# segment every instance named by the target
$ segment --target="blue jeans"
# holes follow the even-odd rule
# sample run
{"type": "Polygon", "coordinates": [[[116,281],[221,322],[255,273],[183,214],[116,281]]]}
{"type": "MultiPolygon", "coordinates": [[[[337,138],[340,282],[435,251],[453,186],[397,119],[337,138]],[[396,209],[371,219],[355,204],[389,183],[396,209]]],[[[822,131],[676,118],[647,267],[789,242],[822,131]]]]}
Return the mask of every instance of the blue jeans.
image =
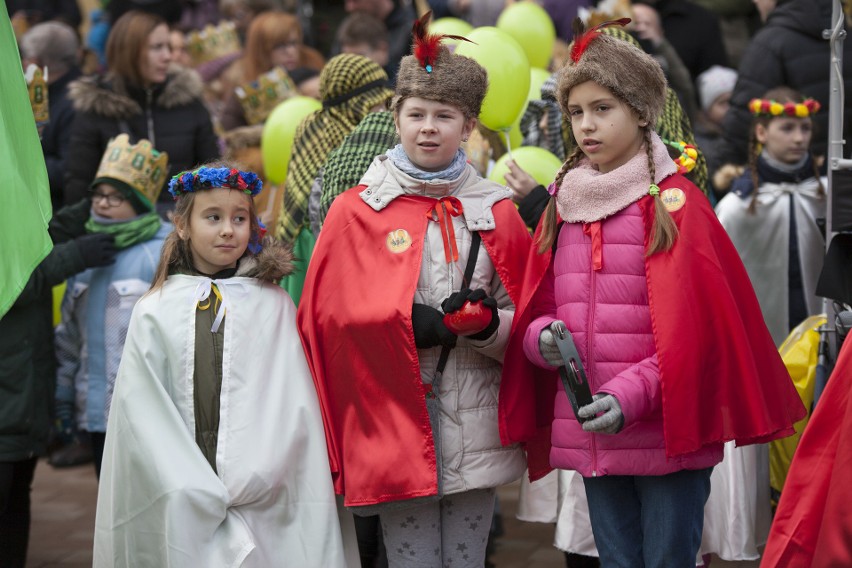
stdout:
{"type": "Polygon", "coordinates": [[[711,468],[699,470],[685,470],[661,476],[609,476],[584,478],[594,538],[600,555],[601,565],[607,568],[682,568],[694,567],[702,536],[704,507],[710,492],[711,468]]]}

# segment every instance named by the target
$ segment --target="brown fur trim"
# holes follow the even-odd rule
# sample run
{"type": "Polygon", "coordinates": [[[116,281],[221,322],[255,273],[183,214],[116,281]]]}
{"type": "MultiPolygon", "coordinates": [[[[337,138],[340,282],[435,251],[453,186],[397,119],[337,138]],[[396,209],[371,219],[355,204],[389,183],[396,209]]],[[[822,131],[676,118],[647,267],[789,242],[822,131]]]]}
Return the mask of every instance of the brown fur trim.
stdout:
{"type": "Polygon", "coordinates": [[[233,154],[247,148],[260,147],[263,129],[263,123],[256,125],[233,128],[222,136],[226,147],[224,159],[229,160],[233,158],[233,154]]]}
{"type": "Polygon", "coordinates": [[[267,235],[263,241],[263,247],[260,253],[255,256],[250,255],[243,258],[240,262],[236,276],[242,276],[256,278],[261,280],[277,282],[284,276],[291,274],[295,268],[293,264],[293,255],[291,247],[267,235]]]}
{"type": "MultiPolygon", "coordinates": [[[[89,112],[109,118],[126,119],[141,113],[142,109],[138,103],[126,94],[123,82],[115,77],[109,82],[100,77],[85,77],[69,84],[69,97],[73,102],[75,110],[82,112],[89,112]]],[[[203,84],[198,74],[194,70],[172,67],[164,91],[157,97],[157,104],[164,108],[172,108],[185,105],[202,98],[203,84]]]]}
{"type": "Polygon", "coordinates": [[[716,189],[719,193],[729,191],[733,181],[742,175],[744,171],[744,166],[731,164],[725,164],[717,170],[713,177],[713,182],[716,189]]]}

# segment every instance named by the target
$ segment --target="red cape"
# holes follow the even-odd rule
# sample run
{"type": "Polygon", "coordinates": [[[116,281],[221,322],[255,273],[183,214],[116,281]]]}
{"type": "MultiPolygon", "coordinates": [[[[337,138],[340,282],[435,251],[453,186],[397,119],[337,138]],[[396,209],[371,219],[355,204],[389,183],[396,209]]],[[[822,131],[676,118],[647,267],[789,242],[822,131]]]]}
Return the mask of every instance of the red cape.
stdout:
{"type": "MultiPolygon", "coordinates": [[[[679,188],[685,193],[685,205],[671,214],[678,227],[679,235],[672,250],[647,257],[646,269],[651,317],[661,376],[666,454],[671,457],[692,453],[706,446],[734,439],[740,445],[766,442],[793,434],[792,424],[805,415],[805,410],[766,327],[753,289],[737,252],[718,220],[706,197],[682,175],[674,174],[660,183],[660,189],[679,188]]],[[[639,201],[645,222],[647,246],[655,215],[653,198],[647,195],[639,201]]],[[[511,422],[518,436],[525,436],[542,422],[524,421],[526,413],[511,422]]],[[[552,391],[547,405],[539,404],[538,408],[552,418],[552,391]]],[[[528,275],[528,283],[540,282],[542,275],[528,275]]],[[[551,255],[549,251],[542,255],[549,265],[551,255]]],[[[542,272],[543,263],[529,264],[542,272]]],[[[536,402],[527,399],[524,406],[531,408],[536,402]]],[[[529,319],[529,313],[522,313],[517,319],[529,319]]]]}
{"type": "MultiPolygon", "coordinates": [[[[427,412],[411,320],[411,308],[420,268],[427,217],[435,199],[415,196],[396,197],[382,212],[373,211],[358,195],[364,186],[352,188],[337,198],[327,217],[310,262],[298,313],[299,331],[320,398],[336,492],[345,495],[345,505],[365,505],[437,494],[437,474],[432,433],[427,412]],[[403,252],[392,253],[387,244],[389,235],[403,229],[409,233],[411,246],[403,252]]],[[[481,231],[483,243],[503,283],[516,306],[522,301],[523,282],[531,239],[511,200],[502,200],[492,206],[497,230],[481,231]]],[[[506,391],[504,385],[517,386],[540,372],[525,359],[522,349],[523,329],[515,325],[506,352],[499,402],[511,406],[518,389],[506,391]]],[[[546,464],[546,454],[536,454],[535,463],[546,464]]]]}
{"type": "Polygon", "coordinates": [[[841,350],[835,368],[802,436],[792,462],[763,556],[762,567],[852,567],[852,510],[849,506],[852,501],[852,486],[848,481],[852,465],[852,370],[852,341],[847,337],[841,350]]]}

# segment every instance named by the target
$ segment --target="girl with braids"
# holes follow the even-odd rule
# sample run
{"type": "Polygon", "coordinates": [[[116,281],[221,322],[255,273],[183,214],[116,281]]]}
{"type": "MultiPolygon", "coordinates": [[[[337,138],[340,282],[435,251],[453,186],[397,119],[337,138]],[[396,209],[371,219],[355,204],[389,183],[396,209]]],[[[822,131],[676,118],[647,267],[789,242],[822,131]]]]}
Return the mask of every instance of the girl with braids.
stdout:
{"type": "Polygon", "coordinates": [[[748,106],[754,117],[749,142],[749,163],[742,175],[732,183],[731,190],[717,205],[716,212],[740,254],[758,298],[767,325],[777,346],[781,344],[792,329],[807,317],[821,312],[821,304],[815,293],[816,282],[822,268],[825,242],[817,220],[826,218],[826,202],[825,193],[810,147],[812,135],[812,115],[818,111],[820,104],[787,87],[777,87],[766,92],[763,98],[752,100],[748,106]]]}
{"type": "Polygon", "coordinates": [[[555,338],[563,332],[576,346],[593,401],[576,408],[555,375],[551,382],[549,406],[552,410],[550,466],[579,472],[584,478],[592,529],[603,566],[693,566],[701,541],[704,506],[710,490],[710,471],[722,458],[724,441],[734,439],[740,445],[764,442],[793,433],[792,424],[805,412],[763,321],[743,265],[701,191],[679,173],[654,127],[663,110],[666,82],[657,61],[640,50],[595,29],[586,33],[578,19],[570,63],[558,75],[558,101],[571,123],[573,149],[550,188],[552,196],[536,239],[538,253],[548,266],[526,276],[535,291],[529,306],[519,303],[517,321],[529,317],[523,348],[532,363],[549,370],[565,365],[555,338]]]}
{"type": "Polygon", "coordinates": [[[168,188],[177,201],[174,231],[167,237],[151,289],[133,308],[112,400],[99,489],[94,548],[94,566],[124,566],[128,563],[156,566],[344,566],[342,539],[326,452],[320,408],[296,328],[296,308],[286,293],[275,283],[291,266],[291,252],[264,235],[252,199],[263,186],[256,175],[219,161],[173,177],[168,188]]]}

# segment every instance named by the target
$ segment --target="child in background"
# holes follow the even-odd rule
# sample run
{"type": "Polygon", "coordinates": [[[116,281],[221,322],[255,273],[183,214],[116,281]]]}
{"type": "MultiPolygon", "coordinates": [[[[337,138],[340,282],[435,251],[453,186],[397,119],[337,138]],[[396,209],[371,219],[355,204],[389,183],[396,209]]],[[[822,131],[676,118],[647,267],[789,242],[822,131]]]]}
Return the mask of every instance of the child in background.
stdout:
{"type": "Polygon", "coordinates": [[[95,472],[99,477],[110,402],[133,306],[148,289],[153,279],[164,241],[171,229],[171,224],[162,222],[154,207],[168,171],[168,154],[155,151],[147,139],[131,145],[127,134],[121,134],[108,144],[91,187],[92,193],[91,216],[86,225],[88,233],[111,235],[119,252],[113,264],[92,268],[68,279],[62,306],[62,318],[55,335],[57,363],[56,414],[64,432],[72,424],[91,441],[95,472]]]}
{"type": "Polygon", "coordinates": [[[366,12],[353,12],[342,21],[337,31],[336,37],[341,53],[350,53],[364,56],[372,60],[381,66],[387,65],[389,56],[388,31],[384,22],[366,12]]]}
{"type": "Polygon", "coordinates": [[[310,263],[299,309],[300,331],[323,405],[336,488],[355,515],[379,515],[390,566],[484,566],[496,487],[520,478],[527,464],[519,444],[502,445],[498,425],[498,406],[510,405],[501,387],[505,376],[527,377],[530,370],[503,364],[505,358],[526,366],[518,343],[508,343],[530,239],[506,189],[477,175],[460,146],[473,131],[487,88],[486,71],[474,60],[453,54],[425,31],[425,20],[415,26],[415,53],[431,52],[431,57],[408,56],[402,59],[391,105],[401,143],[375,159],[359,185],[338,196],[331,205],[310,263]]]}
{"type": "Polygon", "coordinates": [[[722,136],[722,122],[730,104],[730,98],[737,80],[737,72],[733,69],[716,65],[701,73],[696,80],[699,95],[700,109],[695,124],[695,138],[697,146],[706,159],[711,187],[717,200],[721,198],[724,193],[719,191],[712,183],[714,175],[722,165],[721,160],[721,148],[724,143],[722,136]]]}
{"type": "Polygon", "coordinates": [[[173,177],[168,190],[177,200],[174,231],[169,235],[150,291],[134,308],[113,396],[97,507],[94,566],[148,565],[153,566],[344,566],[341,533],[330,476],[318,402],[295,328],[295,306],[275,282],[290,268],[291,254],[281,245],[263,237],[252,198],[262,187],[257,175],[224,163],[214,163],[173,177]]]}
{"type": "Polygon", "coordinates": [[[768,91],[763,98],[751,100],[749,107],[754,117],[749,144],[749,163],[744,173],[733,182],[729,193],[717,205],[716,212],[738,251],[747,270],[761,306],[766,323],[776,343],[779,347],[791,330],[808,316],[821,313],[821,301],[815,294],[816,283],[822,268],[826,242],[817,222],[826,216],[826,197],[810,147],[813,127],[811,116],[819,109],[819,103],[787,87],[778,87],[768,91]]]}
{"type": "Polygon", "coordinates": [[[722,459],[722,442],[735,438],[739,444],[763,442],[792,433],[792,425],[805,411],[765,327],[742,264],[701,192],[679,173],[653,128],[663,109],[666,82],[658,63],[642,51],[595,29],[586,33],[578,19],[571,64],[559,73],[559,103],[570,122],[575,147],[558,174],[537,241],[539,253],[549,260],[547,272],[527,275],[528,282],[540,282],[531,309],[536,319],[527,327],[524,348],[531,361],[549,370],[564,365],[555,337],[563,325],[573,336],[594,400],[574,410],[560,383],[554,380],[551,466],[575,470],[584,476],[592,528],[603,566],[693,566],[701,542],[703,511],[713,466],[722,459]],[[695,303],[695,298],[713,298],[712,303],[695,303]]]}

